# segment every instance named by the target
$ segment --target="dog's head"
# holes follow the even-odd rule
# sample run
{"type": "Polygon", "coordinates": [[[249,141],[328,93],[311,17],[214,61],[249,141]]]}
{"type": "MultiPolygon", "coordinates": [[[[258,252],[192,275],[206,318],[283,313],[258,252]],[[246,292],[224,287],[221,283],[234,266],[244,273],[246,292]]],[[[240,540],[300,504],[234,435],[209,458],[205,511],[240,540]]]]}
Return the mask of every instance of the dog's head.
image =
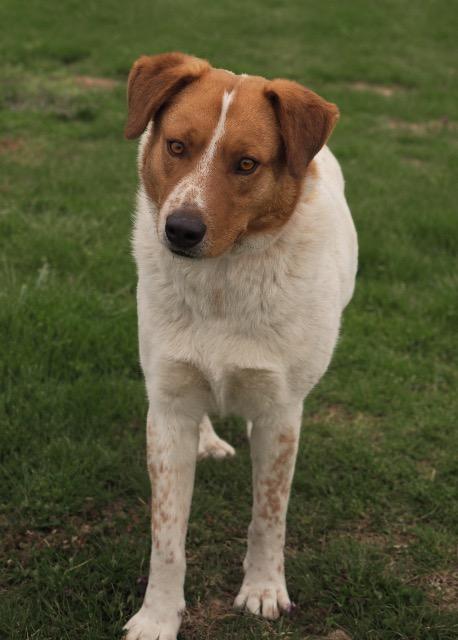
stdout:
{"type": "Polygon", "coordinates": [[[146,192],[157,208],[156,224],[160,240],[174,253],[195,258],[220,256],[245,240],[276,233],[292,215],[310,162],[327,140],[338,117],[338,108],[296,82],[280,79],[269,81],[261,77],[239,76],[224,70],[212,68],[208,62],[178,52],[138,58],[133,66],[128,81],[128,118],[124,135],[131,140],[146,131],[140,161],[140,173],[146,192]]]}

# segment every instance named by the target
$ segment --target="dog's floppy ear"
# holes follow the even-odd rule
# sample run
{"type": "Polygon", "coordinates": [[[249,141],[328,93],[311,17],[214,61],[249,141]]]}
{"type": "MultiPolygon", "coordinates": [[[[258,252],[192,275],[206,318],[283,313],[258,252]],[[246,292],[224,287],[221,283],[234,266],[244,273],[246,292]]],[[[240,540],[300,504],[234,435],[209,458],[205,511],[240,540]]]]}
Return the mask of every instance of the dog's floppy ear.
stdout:
{"type": "Polygon", "coordinates": [[[275,79],[267,84],[265,88],[265,94],[272,103],[279,123],[282,139],[284,144],[288,169],[292,176],[298,178],[303,174],[306,167],[328,139],[339,116],[339,111],[336,105],[328,102],[312,91],[297,83],[289,80],[275,79]]]}
{"type": "Polygon", "coordinates": [[[202,75],[210,66],[207,61],[177,52],[148,56],[142,56],[133,64],[128,80],[128,117],[125,129],[125,138],[134,139],[141,135],[149,122],[160,107],[174,94],[188,84],[202,75]]]}

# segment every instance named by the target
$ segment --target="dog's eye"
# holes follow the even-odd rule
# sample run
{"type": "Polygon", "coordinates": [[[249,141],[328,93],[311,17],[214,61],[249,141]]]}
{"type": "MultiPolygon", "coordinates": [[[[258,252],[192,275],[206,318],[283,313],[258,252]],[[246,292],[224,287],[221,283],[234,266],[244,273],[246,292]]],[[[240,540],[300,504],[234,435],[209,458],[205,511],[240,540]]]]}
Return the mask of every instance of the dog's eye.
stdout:
{"type": "Polygon", "coordinates": [[[185,150],[185,144],[178,140],[168,140],[167,143],[168,150],[170,154],[174,156],[178,156],[183,155],[183,154],[185,150]]]}
{"type": "Polygon", "coordinates": [[[252,158],[248,157],[243,157],[245,158],[241,158],[236,168],[236,172],[243,174],[248,174],[253,173],[256,169],[259,163],[252,158]]]}
{"type": "Polygon", "coordinates": [[[253,173],[256,169],[259,164],[260,163],[252,158],[241,158],[236,168],[237,173],[247,174],[249,173],[253,173]]]}

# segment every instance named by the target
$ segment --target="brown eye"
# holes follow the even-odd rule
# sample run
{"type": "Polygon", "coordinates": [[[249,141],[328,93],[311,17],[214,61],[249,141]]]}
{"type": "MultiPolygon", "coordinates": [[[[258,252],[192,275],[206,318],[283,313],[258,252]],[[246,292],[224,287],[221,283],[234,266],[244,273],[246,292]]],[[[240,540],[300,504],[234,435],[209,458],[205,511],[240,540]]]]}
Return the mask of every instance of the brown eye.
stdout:
{"type": "Polygon", "coordinates": [[[185,145],[181,142],[178,140],[170,140],[168,141],[167,142],[167,146],[170,154],[174,156],[178,156],[183,155],[185,149],[185,145]]]}
{"type": "Polygon", "coordinates": [[[248,157],[243,157],[239,162],[237,166],[237,172],[244,174],[249,174],[253,172],[257,167],[259,163],[253,159],[248,157]]]}

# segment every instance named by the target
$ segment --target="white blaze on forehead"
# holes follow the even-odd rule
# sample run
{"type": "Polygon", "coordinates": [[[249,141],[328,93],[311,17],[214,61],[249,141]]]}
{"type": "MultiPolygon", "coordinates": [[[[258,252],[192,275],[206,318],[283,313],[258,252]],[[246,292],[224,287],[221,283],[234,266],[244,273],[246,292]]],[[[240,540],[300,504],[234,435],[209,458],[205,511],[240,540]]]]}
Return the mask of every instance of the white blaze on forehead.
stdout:
{"type": "Polygon", "coordinates": [[[211,164],[215,157],[219,141],[220,141],[224,133],[227,115],[229,108],[234,96],[234,91],[229,92],[225,91],[223,96],[220,116],[212,137],[206,150],[200,160],[196,171],[203,176],[207,176],[211,168],[211,164]]]}
{"type": "Polygon", "coordinates": [[[227,116],[229,108],[235,96],[235,90],[223,93],[220,115],[217,123],[209,143],[193,172],[181,180],[172,191],[166,200],[162,208],[163,225],[170,211],[184,204],[196,205],[199,207],[204,207],[204,192],[206,180],[210,173],[212,165],[216,155],[219,143],[224,134],[227,116]]]}

